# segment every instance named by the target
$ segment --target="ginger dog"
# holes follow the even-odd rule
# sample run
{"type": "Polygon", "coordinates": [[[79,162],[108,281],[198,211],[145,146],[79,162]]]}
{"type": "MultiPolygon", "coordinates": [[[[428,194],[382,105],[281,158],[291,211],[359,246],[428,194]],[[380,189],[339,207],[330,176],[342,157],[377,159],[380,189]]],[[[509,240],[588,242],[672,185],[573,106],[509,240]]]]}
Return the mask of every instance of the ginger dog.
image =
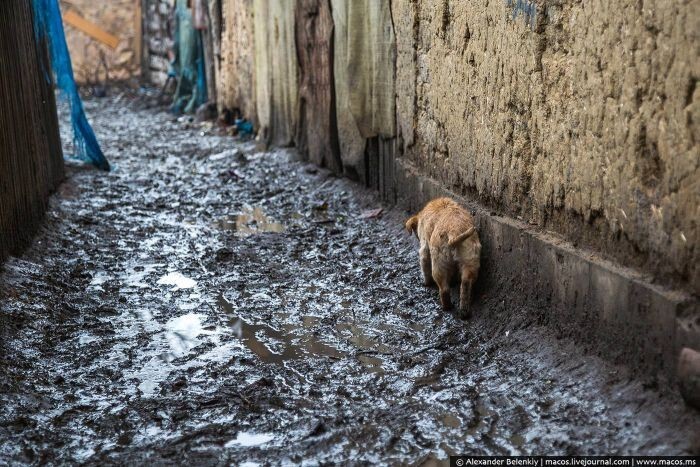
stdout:
{"type": "Polygon", "coordinates": [[[449,198],[439,198],[431,201],[417,214],[406,221],[405,226],[409,233],[415,233],[420,242],[420,266],[427,286],[438,285],[441,303],[444,310],[450,310],[452,306],[450,295],[450,286],[458,272],[460,276],[460,317],[469,318],[472,287],[479,273],[481,245],[470,213],[449,198]]]}

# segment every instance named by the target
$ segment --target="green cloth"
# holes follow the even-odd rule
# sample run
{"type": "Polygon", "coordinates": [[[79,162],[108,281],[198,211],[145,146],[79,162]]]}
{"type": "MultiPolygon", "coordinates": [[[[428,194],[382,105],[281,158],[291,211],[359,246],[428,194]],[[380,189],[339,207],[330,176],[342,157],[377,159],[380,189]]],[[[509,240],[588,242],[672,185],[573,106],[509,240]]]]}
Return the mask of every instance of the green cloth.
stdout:
{"type": "Polygon", "coordinates": [[[386,138],[395,137],[395,87],[394,66],[396,51],[396,45],[389,2],[372,0],[347,0],[347,61],[346,65],[350,106],[354,118],[363,137],[368,138],[379,136],[386,138]]]}

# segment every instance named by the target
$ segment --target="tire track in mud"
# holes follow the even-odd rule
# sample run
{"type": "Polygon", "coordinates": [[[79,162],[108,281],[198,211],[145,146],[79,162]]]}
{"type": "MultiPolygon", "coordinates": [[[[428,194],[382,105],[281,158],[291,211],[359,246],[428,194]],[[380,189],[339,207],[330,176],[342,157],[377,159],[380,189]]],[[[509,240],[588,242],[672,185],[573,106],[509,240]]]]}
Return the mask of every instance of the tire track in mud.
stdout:
{"type": "Polygon", "coordinates": [[[557,339],[531,320],[526,310],[509,310],[502,299],[507,290],[477,290],[473,320],[466,323],[440,311],[435,291],[421,286],[416,244],[400,228],[404,213],[387,208],[382,219],[362,218],[361,213],[380,206],[371,193],[299,161],[289,151],[256,152],[254,145],[211,134],[211,128],[180,121],[153,109],[143,109],[133,97],[86,101],[94,126],[116,170],[107,175],[70,163],[69,177],[54,198],[44,228],[24,257],[9,260],[3,269],[0,310],[4,381],[0,385],[0,459],[12,462],[195,462],[199,463],[282,462],[420,463],[456,453],[499,454],[682,453],[692,451],[700,421],[663,382],[632,380],[623,369],[584,355],[572,342],[557,339]]]}

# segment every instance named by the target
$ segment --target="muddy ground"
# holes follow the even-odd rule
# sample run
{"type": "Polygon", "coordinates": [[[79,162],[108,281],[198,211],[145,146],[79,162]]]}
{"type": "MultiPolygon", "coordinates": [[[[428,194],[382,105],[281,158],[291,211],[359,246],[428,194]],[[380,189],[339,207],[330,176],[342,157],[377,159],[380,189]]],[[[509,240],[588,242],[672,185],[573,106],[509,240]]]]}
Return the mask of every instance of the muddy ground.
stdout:
{"type": "Polygon", "coordinates": [[[384,206],[359,186],[297,160],[292,151],[259,152],[255,146],[145,105],[137,95],[112,96],[86,102],[87,111],[115,171],[106,174],[77,163],[69,163],[68,178],[54,197],[44,227],[23,257],[8,260],[1,275],[0,319],[0,463],[156,463],[223,464],[234,463],[419,463],[444,459],[451,454],[697,454],[700,414],[685,406],[673,387],[633,377],[625,370],[581,353],[573,342],[558,339],[534,322],[526,310],[507,309],[502,303],[508,288],[476,291],[474,317],[467,323],[439,310],[437,291],[423,287],[418,266],[416,241],[401,230],[405,212],[384,206]],[[381,217],[362,215],[383,206],[381,217]]]}

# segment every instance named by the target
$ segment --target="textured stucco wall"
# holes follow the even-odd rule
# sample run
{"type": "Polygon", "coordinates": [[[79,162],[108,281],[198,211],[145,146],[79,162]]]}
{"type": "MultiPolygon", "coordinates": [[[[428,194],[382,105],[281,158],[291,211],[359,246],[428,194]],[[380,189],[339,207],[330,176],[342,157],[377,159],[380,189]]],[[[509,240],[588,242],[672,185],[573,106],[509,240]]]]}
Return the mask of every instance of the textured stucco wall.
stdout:
{"type": "Polygon", "coordinates": [[[112,80],[126,80],[140,75],[141,67],[141,57],[137,50],[137,35],[140,28],[141,18],[137,10],[141,0],[112,0],[108,2],[89,0],[72,0],[62,4],[62,11],[73,10],[87,20],[120,39],[118,46],[113,49],[87,35],[83,32],[64,22],[64,27],[76,81],[82,84],[94,84],[103,82],[107,79],[112,80]]]}
{"type": "Polygon", "coordinates": [[[692,1],[624,1],[612,3],[598,0],[543,2],[433,0],[421,2],[393,0],[392,9],[397,39],[397,114],[403,153],[418,169],[452,189],[477,198],[495,208],[561,234],[577,243],[598,249],[628,265],[644,268],[663,282],[678,283],[700,294],[700,89],[700,3],[692,1]]]}

